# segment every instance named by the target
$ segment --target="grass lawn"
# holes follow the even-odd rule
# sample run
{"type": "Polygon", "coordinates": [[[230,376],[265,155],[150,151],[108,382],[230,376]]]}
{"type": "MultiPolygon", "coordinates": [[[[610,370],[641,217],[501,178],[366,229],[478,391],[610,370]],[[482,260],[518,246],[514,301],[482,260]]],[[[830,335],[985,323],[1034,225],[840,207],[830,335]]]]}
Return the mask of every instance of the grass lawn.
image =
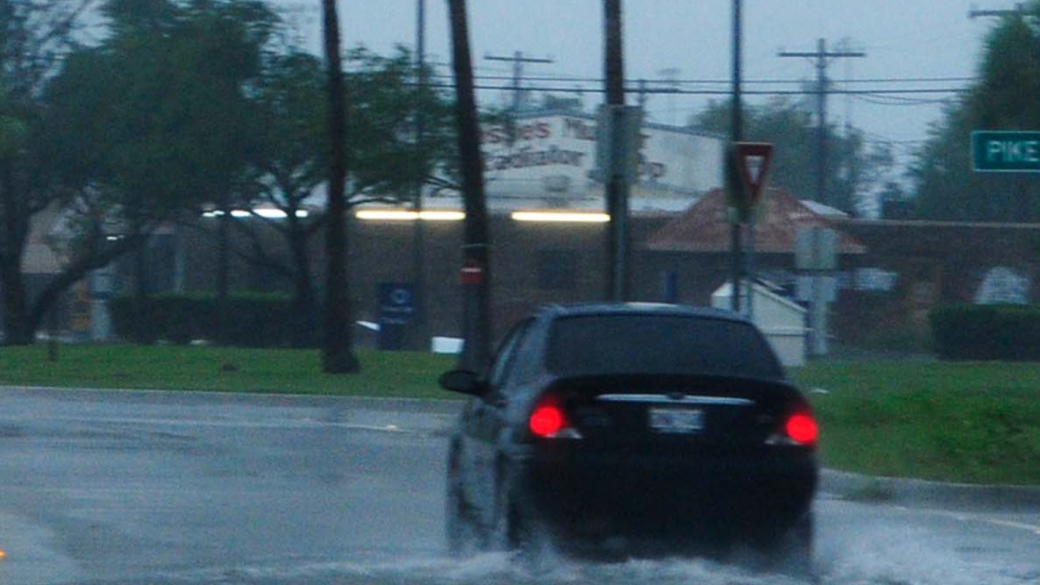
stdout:
{"type": "MultiPolygon", "coordinates": [[[[915,361],[854,361],[815,363],[791,372],[809,394],[821,424],[823,462],[829,467],[871,474],[981,483],[1040,484],[1040,363],[954,363],[915,361]]],[[[458,397],[437,388],[436,377],[454,365],[454,356],[358,350],[362,374],[334,376],[322,374],[317,350],[264,350],[204,347],[108,345],[61,346],[57,362],[48,362],[46,345],[24,348],[0,347],[0,384],[131,389],[135,388],[427,398],[458,397]]]]}
{"type": "Polygon", "coordinates": [[[320,372],[320,353],[315,350],[249,349],[206,347],[111,345],[73,345],[60,347],[58,361],[48,362],[46,345],[41,344],[33,347],[0,347],[0,384],[15,385],[100,388],[191,390],[428,398],[452,398],[452,394],[439,389],[435,381],[439,374],[451,368],[455,361],[454,356],[404,352],[397,353],[360,350],[356,352],[362,364],[361,375],[327,375],[320,372]]]}
{"type": "Polygon", "coordinates": [[[826,466],[869,474],[981,483],[1040,484],[1040,363],[995,363],[899,362],[816,363],[791,373],[809,393],[821,425],[821,451],[826,466]],[[813,387],[827,390],[826,394],[811,392],[813,387]]]}

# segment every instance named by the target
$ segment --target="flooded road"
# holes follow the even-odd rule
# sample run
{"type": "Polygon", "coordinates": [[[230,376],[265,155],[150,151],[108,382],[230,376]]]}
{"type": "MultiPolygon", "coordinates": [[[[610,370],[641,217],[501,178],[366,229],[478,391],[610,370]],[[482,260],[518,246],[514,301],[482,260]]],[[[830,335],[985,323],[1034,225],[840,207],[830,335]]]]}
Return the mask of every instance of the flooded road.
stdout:
{"type": "MultiPolygon", "coordinates": [[[[447,556],[443,534],[445,430],[457,405],[398,401],[149,393],[38,391],[0,388],[0,549],[8,553],[0,562],[0,583],[7,584],[297,584],[640,584],[644,583],[779,584],[800,582],[792,577],[761,573],[739,562],[678,559],[585,562],[549,554],[534,567],[515,562],[503,554],[485,554],[458,561],[447,556]]],[[[984,511],[849,501],[824,492],[817,501],[819,582],[878,584],[999,584],[1040,583],[1040,510],[990,507],[984,511]]]]}

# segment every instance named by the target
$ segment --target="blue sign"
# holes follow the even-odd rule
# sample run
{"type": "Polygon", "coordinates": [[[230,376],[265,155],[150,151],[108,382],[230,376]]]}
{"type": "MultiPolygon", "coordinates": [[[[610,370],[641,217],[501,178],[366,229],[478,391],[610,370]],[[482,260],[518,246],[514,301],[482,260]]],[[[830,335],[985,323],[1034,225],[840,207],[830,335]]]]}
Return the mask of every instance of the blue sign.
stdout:
{"type": "Polygon", "coordinates": [[[416,312],[415,293],[413,284],[408,283],[380,283],[379,288],[379,325],[406,325],[411,322],[416,312]]]}

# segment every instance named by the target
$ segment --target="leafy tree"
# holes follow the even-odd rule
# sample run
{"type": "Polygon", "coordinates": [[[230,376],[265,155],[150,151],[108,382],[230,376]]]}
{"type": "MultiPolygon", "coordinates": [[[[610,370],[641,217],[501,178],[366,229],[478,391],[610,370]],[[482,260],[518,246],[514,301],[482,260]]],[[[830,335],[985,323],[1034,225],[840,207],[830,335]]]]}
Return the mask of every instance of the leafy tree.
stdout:
{"type": "MultiPolygon", "coordinates": [[[[801,198],[812,199],[816,196],[816,170],[815,156],[817,135],[811,113],[801,105],[784,98],[777,98],[761,106],[746,106],[744,116],[745,139],[772,143],[776,146],[770,174],[770,185],[786,189],[801,198]]],[[[890,152],[883,148],[868,147],[862,132],[854,128],[840,134],[832,127],[827,128],[828,159],[826,183],[828,187],[828,205],[856,215],[865,197],[876,185],[877,178],[890,168],[893,162],[890,152]]],[[[724,134],[729,132],[731,108],[728,102],[715,101],[691,120],[690,126],[699,130],[724,134]]]]}
{"type": "MultiPolygon", "coordinates": [[[[312,55],[291,49],[268,56],[263,72],[252,93],[252,132],[257,141],[251,155],[253,203],[281,210],[283,217],[275,218],[254,213],[254,221],[233,224],[248,235],[253,245],[236,252],[254,263],[268,267],[292,282],[299,323],[293,337],[297,346],[311,342],[316,328],[317,309],[310,255],[311,243],[325,222],[325,211],[309,204],[327,180],[328,151],[324,147],[327,104],[324,92],[325,80],[321,62],[312,55]],[[280,253],[266,247],[263,227],[281,235],[286,253],[280,253]]],[[[449,104],[439,92],[428,88],[420,90],[412,83],[415,73],[410,54],[401,48],[390,58],[377,55],[358,47],[346,53],[346,83],[353,115],[349,116],[347,149],[353,162],[345,190],[346,207],[374,201],[393,203],[409,202],[418,182],[440,188],[451,187],[450,156],[453,138],[449,104]],[[424,112],[425,130],[422,145],[415,145],[413,124],[416,108],[424,112]]]]}
{"type": "MultiPolygon", "coordinates": [[[[390,57],[378,56],[360,46],[347,54],[348,73],[347,78],[348,90],[355,115],[351,117],[349,146],[353,165],[349,195],[353,203],[388,199],[395,202],[409,199],[417,181],[435,188],[456,189],[455,172],[455,132],[452,103],[440,90],[427,86],[420,89],[416,81],[417,74],[411,52],[401,47],[390,57]],[[423,141],[421,145],[415,145],[415,113],[418,109],[422,111],[424,120],[423,141]]],[[[429,69],[426,74],[427,80],[433,75],[429,69]]]]}
{"type": "Polygon", "coordinates": [[[970,135],[973,130],[1027,130],[1040,128],[1040,111],[1035,98],[1040,89],[1040,2],[1029,2],[1025,13],[1006,16],[988,35],[979,68],[979,78],[965,98],[951,104],[945,109],[942,119],[931,127],[927,141],[917,154],[911,172],[914,182],[914,202],[919,218],[982,221],[1040,221],[1040,188],[1020,175],[975,173],[972,169],[970,135]]]}
{"type": "MultiPolygon", "coordinates": [[[[34,77],[35,68],[4,69],[6,87],[26,88],[19,95],[27,137],[14,162],[5,159],[0,175],[3,179],[0,206],[5,229],[0,245],[0,280],[4,293],[4,322],[8,343],[29,343],[44,314],[62,292],[91,271],[140,246],[157,226],[206,201],[224,202],[239,189],[248,150],[248,103],[244,97],[249,82],[258,72],[261,52],[275,19],[259,2],[220,0],[146,0],[112,0],[102,7],[110,22],[110,34],[97,47],[78,47],[66,41],[63,51],[45,52],[49,45],[42,40],[26,54],[25,43],[15,57],[31,64],[42,51],[55,59],[47,74],[34,77]],[[67,237],[57,249],[64,261],[62,270],[36,299],[27,299],[21,261],[32,217],[47,209],[60,211],[67,237]]],[[[49,7],[50,3],[15,2],[13,22],[21,26],[23,35],[49,35],[31,27],[50,10],[66,18],[56,20],[54,31],[71,30],[68,14],[49,7]]]]}
{"type": "Polygon", "coordinates": [[[324,75],[320,60],[308,53],[290,51],[286,53],[269,54],[251,93],[251,135],[254,143],[250,151],[246,191],[250,210],[256,205],[281,210],[284,218],[275,218],[253,213],[253,221],[234,222],[234,226],[251,238],[252,246],[235,251],[238,255],[256,264],[270,268],[292,282],[294,294],[294,312],[298,319],[291,337],[295,346],[305,346],[313,341],[318,321],[317,300],[311,263],[311,242],[322,226],[324,215],[307,204],[327,178],[327,149],[323,148],[325,142],[324,129],[327,108],[324,96],[324,75]],[[256,229],[256,223],[275,231],[285,242],[287,260],[265,246],[264,229],[256,229]]]}
{"type": "Polygon", "coordinates": [[[18,152],[25,139],[27,129],[25,123],[20,118],[10,102],[2,85],[0,85],[0,158],[7,159],[14,157],[18,152]]]}
{"type": "Polygon", "coordinates": [[[79,17],[92,4],[91,0],[56,2],[16,0],[0,0],[0,296],[0,302],[6,343],[22,344],[30,343],[44,316],[62,292],[91,269],[102,265],[130,241],[104,246],[105,239],[84,232],[85,251],[67,257],[62,271],[33,298],[29,296],[25,273],[24,258],[35,218],[72,196],[56,179],[42,139],[51,128],[41,97],[46,84],[57,71],[65,54],[75,48],[74,35],[79,17]]]}

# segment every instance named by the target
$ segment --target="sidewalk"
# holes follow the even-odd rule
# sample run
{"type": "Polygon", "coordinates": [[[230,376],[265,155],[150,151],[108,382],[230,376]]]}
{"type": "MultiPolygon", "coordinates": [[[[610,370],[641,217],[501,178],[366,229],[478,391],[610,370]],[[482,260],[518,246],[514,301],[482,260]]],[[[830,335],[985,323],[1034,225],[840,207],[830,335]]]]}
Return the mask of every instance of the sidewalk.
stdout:
{"type": "Polygon", "coordinates": [[[1028,509],[1040,512],[1040,486],[983,485],[951,483],[902,478],[875,477],[824,468],[821,475],[820,490],[846,499],[913,506],[928,506],[990,512],[1011,512],[1028,509]]]}

